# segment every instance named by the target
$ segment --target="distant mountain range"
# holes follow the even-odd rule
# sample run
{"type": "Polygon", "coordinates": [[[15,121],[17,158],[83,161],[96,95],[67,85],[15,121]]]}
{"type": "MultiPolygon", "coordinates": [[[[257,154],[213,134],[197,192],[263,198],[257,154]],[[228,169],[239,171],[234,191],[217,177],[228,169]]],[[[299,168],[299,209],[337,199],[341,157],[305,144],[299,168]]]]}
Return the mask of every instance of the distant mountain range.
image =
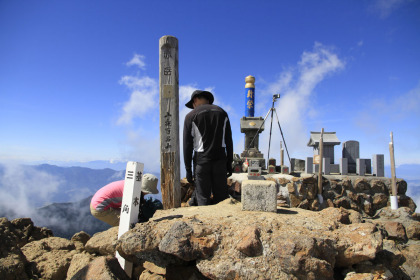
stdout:
{"type": "Polygon", "coordinates": [[[62,203],[54,203],[38,209],[36,211],[31,218],[35,225],[46,227],[52,230],[55,236],[61,237],[69,239],[77,232],[84,231],[92,236],[95,233],[104,231],[110,228],[109,225],[93,217],[90,212],[90,207],[89,207],[92,196],[90,196],[78,202],[62,203]]]}
{"type": "Polygon", "coordinates": [[[32,162],[31,165],[35,165],[46,164],[58,166],[63,167],[82,167],[94,169],[108,169],[106,168],[112,169],[117,171],[121,171],[126,169],[127,161],[123,161],[113,160],[109,161],[103,160],[96,160],[94,161],[81,162],[77,161],[40,161],[32,162]]]}
{"type": "MultiPolygon", "coordinates": [[[[38,207],[54,202],[56,203],[78,201],[90,195],[92,195],[100,188],[113,181],[124,179],[124,171],[118,171],[107,168],[105,169],[95,169],[80,167],[61,167],[47,164],[35,165],[10,165],[0,164],[0,191],[8,191],[11,195],[15,191],[20,190],[14,197],[20,204],[23,203],[38,207]]],[[[0,203],[2,199],[0,196],[0,203]]]]}
{"type": "MultiPolygon", "coordinates": [[[[97,232],[106,230],[109,226],[105,223],[96,219],[91,215],[89,206],[91,198],[96,191],[110,182],[124,179],[125,170],[114,170],[109,168],[95,169],[77,166],[63,167],[48,164],[32,165],[3,164],[0,167],[0,217],[11,219],[23,217],[30,217],[34,222],[36,226],[44,226],[53,230],[55,236],[70,238],[73,234],[82,230],[92,235],[97,232]]],[[[161,194],[145,196],[161,200],[161,194]]],[[[88,165],[105,165],[100,160],[88,165]]],[[[155,174],[158,178],[160,174],[155,174]]]]}

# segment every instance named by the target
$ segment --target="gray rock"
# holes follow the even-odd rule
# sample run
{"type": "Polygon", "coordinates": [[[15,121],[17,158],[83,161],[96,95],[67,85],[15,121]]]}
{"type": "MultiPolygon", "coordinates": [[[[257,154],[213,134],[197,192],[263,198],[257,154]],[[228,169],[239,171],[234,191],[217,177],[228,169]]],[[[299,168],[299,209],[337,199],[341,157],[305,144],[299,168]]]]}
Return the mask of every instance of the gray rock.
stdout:
{"type": "Polygon", "coordinates": [[[75,245],[70,241],[66,239],[58,237],[52,237],[29,243],[22,247],[22,251],[28,261],[31,265],[30,268],[39,278],[55,280],[66,279],[67,272],[74,254],[76,254],[75,245]]]}
{"type": "Polygon", "coordinates": [[[99,279],[104,280],[128,280],[130,279],[121,267],[117,259],[113,257],[109,256],[105,257],[106,256],[102,256],[97,258],[82,269],[77,272],[71,279],[72,280],[99,279]]]}
{"type": "Polygon", "coordinates": [[[118,237],[118,227],[112,227],[106,231],[98,233],[94,235],[86,242],[85,247],[86,251],[92,254],[98,254],[103,256],[108,255],[114,256],[116,252],[116,244],[118,237]]]}

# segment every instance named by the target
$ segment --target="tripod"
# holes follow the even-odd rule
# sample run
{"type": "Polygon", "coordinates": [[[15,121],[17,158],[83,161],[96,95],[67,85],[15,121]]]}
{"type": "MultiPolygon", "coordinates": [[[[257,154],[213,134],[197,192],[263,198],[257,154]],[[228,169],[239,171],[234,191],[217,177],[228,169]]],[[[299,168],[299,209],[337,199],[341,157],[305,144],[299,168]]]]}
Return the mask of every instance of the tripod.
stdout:
{"type": "MultiPolygon", "coordinates": [[[[291,162],[287,147],[282,130],[277,113],[275,108],[274,105],[278,98],[280,98],[280,94],[273,94],[272,106],[267,113],[257,132],[254,137],[250,143],[249,147],[248,145],[248,150],[249,150],[258,134],[260,133],[261,129],[271,111],[271,119],[270,130],[269,139],[268,156],[268,160],[270,157],[269,158],[271,144],[272,128],[274,111],[276,114],[277,122],[280,130],[283,141],[285,145],[286,150],[289,161],[289,163],[291,162]]],[[[267,170],[269,165],[269,161],[267,161],[267,170]]]]}

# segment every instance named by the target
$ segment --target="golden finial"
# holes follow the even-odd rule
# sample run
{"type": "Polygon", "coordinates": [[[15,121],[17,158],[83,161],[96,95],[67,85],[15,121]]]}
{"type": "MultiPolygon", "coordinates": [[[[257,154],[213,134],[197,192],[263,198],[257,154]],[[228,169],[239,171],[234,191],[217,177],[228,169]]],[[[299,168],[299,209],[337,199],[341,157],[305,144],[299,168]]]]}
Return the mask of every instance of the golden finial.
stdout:
{"type": "Polygon", "coordinates": [[[246,83],[245,88],[255,88],[255,84],[254,86],[255,81],[255,77],[254,77],[250,75],[246,77],[245,80],[246,83]]]}

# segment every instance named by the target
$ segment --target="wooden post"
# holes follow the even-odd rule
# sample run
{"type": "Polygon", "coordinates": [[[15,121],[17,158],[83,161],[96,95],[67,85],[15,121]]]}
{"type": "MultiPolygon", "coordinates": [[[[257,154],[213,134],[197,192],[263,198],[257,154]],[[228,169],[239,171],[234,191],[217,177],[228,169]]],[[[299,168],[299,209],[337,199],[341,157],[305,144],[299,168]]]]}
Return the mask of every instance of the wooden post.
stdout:
{"type": "MultiPolygon", "coordinates": [[[[132,162],[131,161],[127,163],[122,202],[121,206],[121,210],[118,234],[118,239],[126,232],[132,228],[135,223],[137,223],[138,219],[139,210],[142,180],[144,167],[144,163],[132,162]]],[[[132,274],[133,263],[127,261],[116,252],[116,256],[121,266],[125,271],[130,278],[132,274]]]]}
{"type": "Polygon", "coordinates": [[[282,146],[282,141],[280,141],[280,166],[282,167],[284,164],[284,150],[282,146]]]}
{"type": "Polygon", "coordinates": [[[323,160],[323,138],[324,128],[322,128],[320,137],[319,146],[319,161],[320,159],[319,166],[318,185],[318,198],[320,199],[320,203],[324,202],[323,201],[322,192],[323,192],[322,183],[322,178],[323,160]]]}
{"type": "Polygon", "coordinates": [[[164,209],[180,207],[181,203],[180,166],[179,123],[179,87],[178,64],[178,39],[172,36],[162,36],[159,41],[159,69],[160,73],[159,77],[160,93],[160,124],[161,170],[161,185],[162,201],[164,209]]]}
{"type": "Polygon", "coordinates": [[[390,135],[391,141],[389,144],[390,155],[391,165],[391,186],[392,190],[391,201],[391,209],[395,210],[398,209],[397,189],[396,182],[395,162],[394,153],[393,133],[391,131],[390,135]]]}

